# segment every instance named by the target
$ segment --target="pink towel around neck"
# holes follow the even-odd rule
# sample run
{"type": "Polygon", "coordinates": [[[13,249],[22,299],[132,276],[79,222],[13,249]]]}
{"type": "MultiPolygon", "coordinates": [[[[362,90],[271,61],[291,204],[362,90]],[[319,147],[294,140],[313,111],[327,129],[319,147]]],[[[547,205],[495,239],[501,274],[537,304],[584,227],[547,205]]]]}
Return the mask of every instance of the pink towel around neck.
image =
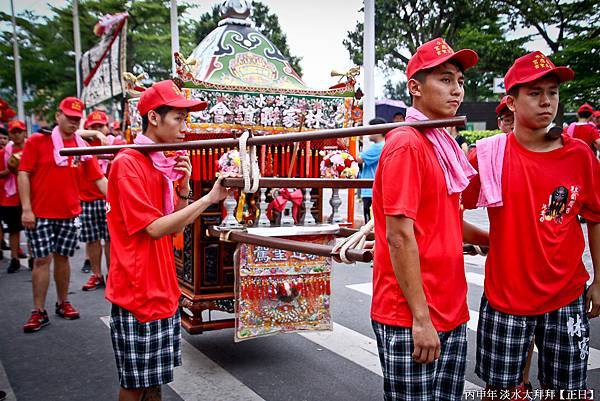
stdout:
{"type": "MultiPolygon", "coordinates": [[[[428,129],[423,132],[425,136],[432,144],[439,163],[444,173],[448,192],[450,195],[456,193],[462,192],[468,185],[471,178],[477,174],[477,171],[471,166],[462,150],[454,138],[443,128],[436,128],[434,129],[428,129]]],[[[427,120],[428,118],[415,108],[411,107],[407,109],[406,122],[427,120]]]]}
{"type": "MultiPolygon", "coordinates": [[[[58,125],[53,129],[51,136],[52,141],[54,149],[54,158],[57,166],[64,167],[68,165],[68,161],[69,157],[60,155],[58,152],[64,148],[64,142],[61,134],[58,125]]],[[[88,145],[81,137],[78,133],[74,133],[74,138],[78,147],[87,147],[88,145]]],[[[86,161],[94,157],[91,155],[83,155],[80,160],[86,161]]]]}
{"type": "MultiPolygon", "coordinates": [[[[102,171],[106,176],[108,169],[108,168],[110,161],[107,159],[98,159],[98,163],[102,171]]],[[[109,146],[113,145],[115,141],[115,137],[111,135],[107,135],[107,139],[108,145],[109,146]]]]}
{"type": "MultiPolygon", "coordinates": [[[[15,174],[9,172],[8,177],[7,175],[5,179],[4,186],[5,192],[7,197],[13,197],[17,192],[17,187],[15,174]]],[[[5,168],[8,168],[8,161],[13,154],[14,144],[12,140],[5,146],[4,151],[5,149],[4,158],[5,168]]]]}
{"type": "Polygon", "coordinates": [[[479,175],[481,186],[477,203],[477,207],[496,207],[503,206],[502,189],[502,174],[503,164],[508,134],[502,133],[476,141],[477,159],[479,170],[479,175]]]}
{"type": "MultiPolygon", "coordinates": [[[[166,157],[163,152],[151,152],[148,154],[154,166],[163,176],[165,180],[166,190],[164,193],[163,202],[163,211],[165,215],[171,214],[174,210],[174,195],[173,182],[183,177],[183,174],[173,169],[177,163],[177,156],[186,155],[187,151],[176,151],[176,156],[166,157]]],[[[153,144],[154,142],[146,136],[140,133],[139,132],[133,142],[136,144],[153,144]]]]}

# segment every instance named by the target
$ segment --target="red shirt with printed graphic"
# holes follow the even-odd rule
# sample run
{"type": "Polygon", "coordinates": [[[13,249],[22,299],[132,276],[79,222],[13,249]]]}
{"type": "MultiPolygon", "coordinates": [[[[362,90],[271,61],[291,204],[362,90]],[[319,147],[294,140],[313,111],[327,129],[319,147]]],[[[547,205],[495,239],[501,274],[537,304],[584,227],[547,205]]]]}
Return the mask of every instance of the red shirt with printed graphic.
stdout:
{"type": "MultiPolygon", "coordinates": [[[[503,164],[502,177],[503,206],[487,208],[490,224],[490,249],[485,268],[485,294],[492,307],[502,312],[517,315],[537,315],[558,309],[572,302],[580,296],[589,277],[582,260],[585,245],[582,229],[577,214],[593,222],[600,222],[600,164],[584,143],[563,135],[563,147],[549,152],[531,152],[521,145],[513,133],[508,135],[503,164]]],[[[475,209],[480,187],[478,175],[463,194],[463,203],[466,208],[475,209]]],[[[471,163],[478,169],[476,154],[471,157],[471,163]]]]}
{"type": "MultiPolygon", "coordinates": [[[[5,188],[4,186],[7,179],[12,175],[17,182],[17,175],[9,171],[9,175],[0,181],[0,192],[2,193],[2,197],[0,199],[0,206],[12,207],[19,206],[20,202],[18,191],[12,196],[8,197],[5,192],[5,188]]],[[[4,161],[6,149],[2,149],[0,152],[0,171],[7,169],[6,163],[4,161]]],[[[13,154],[17,154],[21,153],[23,149],[19,147],[13,146],[13,154]]]]}
{"type": "Polygon", "coordinates": [[[157,219],[163,216],[163,196],[165,189],[165,181],[163,175],[154,167],[150,158],[134,150],[128,149],[120,152],[114,160],[109,174],[107,200],[107,222],[111,240],[110,245],[111,256],[109,274],[105,295],[109,301],[131,312],[139,321],[144,322],[162,319],[173,316],[177,311],[180,294],[175,267],[172,237],[167,235],[155,240],[144,229],[157,219]]]}
{"type": "Polygon", "coordinates": [[[376,242],[373,275],[373,294],[371,312],[372,319],[380,323],[395,326],[412,327],[412,314],[394,273],[386,236],[386,216],[404,216],[414,220],[414,231],[419,253],[420,268],[424,291],[433,325],[439,331],[450,331],[469,320],[469,315],[466,300],[467,289],[462,248],[462,222],[459,207],[459,194],[448,195],[445,177],[430,141],[417,130],[410,128],[399,128],[387,134],[373,185],[373,211],[375,222],[375,236],[376,242]]]}
{"type": "MultiPolygon", "coordinates": [[[[77,158],[69,157],[67,166],[57,166],[54,157],[54,147],[50,135],[35,133],[26,141],[19,167],[19,171],[25,171],[30,173],[30,197],[32,210],[36,217],[52,219],[68,219],[78,216],[81,212],[79,193],[79,168],[81,164],[77,158]]],[[[95,181],[103,177],[100,170],[89,169],[88,180],[95,181]]],[[[74,137],[68,140],[64,140],[64,148],[77,147],[74,137]]],[[[90,159],[84,163],[97,163],[96,159],[90,159]]]]}

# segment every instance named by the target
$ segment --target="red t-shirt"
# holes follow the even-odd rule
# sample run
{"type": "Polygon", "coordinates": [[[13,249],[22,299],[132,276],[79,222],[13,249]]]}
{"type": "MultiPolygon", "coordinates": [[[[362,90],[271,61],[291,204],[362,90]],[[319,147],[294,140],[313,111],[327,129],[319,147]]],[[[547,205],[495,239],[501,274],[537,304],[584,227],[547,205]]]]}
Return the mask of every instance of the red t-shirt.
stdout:
{"type": "Polygon", "coordinates": [[[468,307],[466,301],[467,288],[462,250],[462,222],[459,209],[459,194],[448,195],[444,174],[435,155],[432,144],[417,130],[409,128],[399,128],[386,135],[386,142],[381,155],[373,187],[373,211],[375,222],[375,236],[376,242],[373,275],[373,295],[371,311],[371,319],[384,324],[412,328],[412,314],[399,286],[392,266],[386,236],[386,216],[402,215],[414,220],[414,229],[419,251],[420,266],[423,286],[433,324],[437,331],[449,331],[469,320],[468,307]]]}
{"type": "MultiPolygon", "coordinates": [[[[15,179],[15,182],[17,182],[17,175],[9,171],[9,176],[5,177],[4,179],[0,180],[0,191],[2,195],[0,199],[0,206],[12,207],[20,205],[20,200],[18,190],[13,196],[9,197],[6,196],[4,185],[5,185],[6,179],[12,175],[15,179]]],[[[4,160],[5,154],[5,149],[0,150],[0,172],[7,168],[4,160]]],[[[17,147],[13,147],[13,154],[21,153],[23,149],[17,147]]]]}
{"type": "Polygon", "coordinates": [[[105,295],[109,301],[131,312],[139,321],[144,322],[161,319],[173,316],[176,312],[180,295],[175,268],[172,238],[168,235],[155,240],[146,233],[145,228],[163,215],[163,196],[165,189],[163,176],[153,165],[149,158],[134,150],[124,150],[114,159],[109,175],[107,201],[107,220],[111,241],[110,246],[111,256],[109,274],[105,295]]]}
{"type": "Polygon", "coordinates": [[[81,201],[88,202],[103,199],[105,198],[103,193],[101,192],[96,184],[95,180],[90,180],[89,177],[103,176],[104,175],[100,167],[96,158],[94,157],[92,162],[90,160],[83,163],[80,170],[79,179],[80,197],[81,201]]]}
{"type": "MultiPolygon", "coordinates": [[[[508,135],[503,165],[502,178],[503,207],[488,207],[490,225],[490,251],[486,261],[484,289],[490,304],[496,309],[505,313],[517,315],[536,315],[555,310],[568,304],[580,296],[589,277],[582,260],[585,244],[582,229],[576,215],[580,215],[591,221],[600,223],[600,164],[584,143],[563,135],[563,147],[549,152],[532,152],[523,147],[512,133],[508,135]]],[[[480,186],[478,175],[463,194],[463,201],[466,208],[475,208],[480,186]]],[[[478,167],[475,153],[471,161],[474,166],[478,167]]]]}
{"type": "Polygon", "coordinates": [[[593,145],[596,140],[600,139],[600,134],[597,128],[591,123],[575,123],[575,128],[573,133],[573,137],[581,140],[585,142],[589,146],[594,149],[593,145]]]}
{"type": "MultiPolygon", "coordinates": [[[[69,157],[67,166],[57,166],[54,157],[54,147],[50,135],[35,133],[26,142],[19,166],[19,171],[25,171],[30,173],[30,198],[33,212],[36,217],[54,219],[70,219],[80,214],[81,210],[79,195],[79,168],[81,164],[79,158],[69,157]]],[[[94,174],[94,169],[89,169],[90,175],[87,180],[95,181],[103,177],[99,168],[94,174]]],[[[76,140],[72,138],[64,141],[64,148],[77,147],[76,140]]],[[[97,163],[93,158],[84,163],[97,163]]]]}

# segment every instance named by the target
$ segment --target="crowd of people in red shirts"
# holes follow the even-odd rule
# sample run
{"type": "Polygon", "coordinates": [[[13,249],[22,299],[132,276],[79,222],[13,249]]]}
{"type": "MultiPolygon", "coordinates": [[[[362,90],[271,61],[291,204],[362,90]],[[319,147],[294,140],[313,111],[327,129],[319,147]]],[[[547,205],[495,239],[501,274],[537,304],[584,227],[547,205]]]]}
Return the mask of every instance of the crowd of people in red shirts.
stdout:
{"type": "MultiPolygon", "coordinates": [[[[446,130],[403,127],[387,132],[373,183],[372,206],[376,239],[371,316],[383,371],[385,400],[460,400],[463,395],[469,315],[462,242],[489,247],[477,335],[476,374],[488,385],[485,400],[500,399],[503,391],[529,391],[528,367],[534,343],[539,350],[539,380],[545,390],[586,390],[587,359],[589,354],[589,319],[600,315],[600,169],[595,152],[600,149],[599,114],[587,103],[578,108],[578,121],[566,127],[560,135],[549,135],[558,109],[560,83],[573,79],[573,70],[556,65],[540,52],[532,52],[514,61],[504,78],[507,94],[496,110],[501,134],[481,140],[468,156],[446,130]],[[487,207],[490,223],[489,233],[463,220],[463,210],[487,207]],[[579,217],[586,219],[595,275],[592,283],[581,258],[585,244],[579,217]]],[[[83,291],[106,287],[106,297],[111,303],[111,334],[120,383],[120,401],[160,396],[160,385],[173,381],[173,368],[181,363],[179,295],[170,234],[179,232],[211,204],[223,200],[228,190],[221,186],[222,175],[209,193],[192,202],[190,186],[191,163],[187,154],[142,153],[131,149],[120,152],[111,163],[91,156],[67,157],[59,153],[64,148],[102,144],[119,144],[123,139],[110,130],[105,112],[91,111],[80,130],[85,106],[78,98],[70,97],[61,100],[52,132],[27,135],[24,122],[15,119],[8,124],[9,141],[0,153],[0,214],[9,234],[11,261],[7,270],[12,273],[20,269],[20,233],[24,228],[32,264],[33,310],[22,330],[35,333],[49,323],[46,302],[52,261],[57,292],[55,314],[65,319],[79,319],[79,312],[68,300],[70,261],[80,241],[86,244],[87,265],[92,273],[83,291]],[[103,253],[110,268],[106,283],[101,270],[103,253]]],[[[478,63],[478,54],[469,48],[455,52],[442,38],[422,44],[409,61],[406,73],[413,106],[406,110],[406,122],[454,116],[464,97],[464,71],[478,63]]],[[[206,102],[186,99],[174,81],[157,82],[143,93],[137,106],[142,118],[142,130],[133,141],[138,144],[170,143],[182,140],[181,130],[188,112],[206,109],[206,102]]]]}

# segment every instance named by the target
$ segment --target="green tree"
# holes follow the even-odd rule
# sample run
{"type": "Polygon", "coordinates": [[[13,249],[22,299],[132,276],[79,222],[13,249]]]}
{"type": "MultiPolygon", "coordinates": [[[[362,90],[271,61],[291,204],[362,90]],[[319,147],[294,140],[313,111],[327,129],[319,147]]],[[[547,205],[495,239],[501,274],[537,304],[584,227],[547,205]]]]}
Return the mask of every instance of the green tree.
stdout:
{"type": "MultiPolygon", "coordinates": [[[[270,12],[269,7],[260,2],[254,1],[252,3],[253,10],[251,17],[255,24],[257,29],[263,33],[280,51],[288,60],[293,69],[297,72],[299,76],[302,76],[302,69],[300,65],[301,57],[293,56],[287,42],[287,38],[280,25],[277,15],[270,12]]],[[[221,19],[220,9],[220,5],[214,5],[211,11],[204,13],[196,23],[194,29],[194,36],[199,44],[210,32],[216,28],[218,23],[221,19]]]]}
{"type": "Polygon", "coordinates": [[[524,44],[529,40],[528,36],[508,40],[505,29],[500,26],[497,18],[482,19],[476,23],[468,22],[461,27],[454,42],[455,48],[468,48],[473,49],[478,53],[479,61],[474,67],[465,72],[465,99],[473,101],[490,100],[497,100],[498,95],[492,92],[494,77],[503,77],[515,59],[525,54],[524,44]]]}
{"type": "MultiPolygon", "coordinates": [[[[479,21],[483,18],[496,13],[490,5],[492,0],[459,0],[455,1],[447,0],[375,0],[375,13],[376,61],[380,62],[388,68],[404,70],[410,57],[420,45],[436,37],[442,37],[449,43],[453,45],[461,26],[467,21],[479,21]]],[[[343,42],[349,52],[353,62],[358,65],[362,64],[362,50],[364,25],[360,22],[354,31],[348,32],[347,38],[343,42]]]]}
{"type": "Polygon", "coordinates": [[[499,4],[503,7],[503,13],[512,28],[532,28],[546,43],[553,53],[558,52],[577,35],[583,35],[589,38],[597,38],[600,34],[600,3],[596,0],[574,0],[570,1],[548,0],[499,0],[499,4]]]}
{"type": "MultiPolygon", "coordinates": [[[[21,13],[17,19],[23,83],[28,99],[25,105],[27,113],[35,112],[51,119],[60,98],[76,94],[74,51],[71,3],[63,7],[51,7],[51,15],[42,18],[30,12],[21,13]]],[[[169,20],[170,10],[169,1],[153,0],[124,2],[117,0],[81,0],[79,6],[82,50],[85,51],[98,43],[98,38],[92,32],[93,27],[102,15],[125,11],[129,12],[127,50],[127,70],[131,70],[134,64],[140,64],[153,80],[169,78],[171,65],[170,29],[169,20]]],[[[183,52],[189,52],[194,44],[190,21],[185,16],[191,6],[181,3],[178,7],[180,38],[183,52]]],[[[2,95],[14,103],[15,84],[14,68],[2,68],[0,72],[0,85],[2,95]]],[[[13,67],[12,31],[0,32],[0,55],[13,67]]],[[[9,22],[11,16],[0,12],[0,21],[9,22]]]]}
{"type": "Polygon", "coordinates": [[[598,49],[600,49],[600,38],[596,36],[595,38],[584,38],[578,37],[564,41],[564,48],[553,57],[553,61],[558,65],[569,65],[575,70],[575,79],[562,85],[560,91],[561,102],[564,103],[567,110],[574,110],[586,101],[596,107],[600,107],[600,65],[598,62],[598,49]]]}
{"type": "MultiPolygon", "coordinates": [[[[522,46],[527,37],[507,41],[505,29],[500,25],[498,12],[491,1],[481,0],[470,2],[448,2],[444,0],[415,1],[405,2],[399,0],[391,1],[377,0],[375,20],[376,50],[376,60],[387,70],[394,69],[405,71],[410,56],[423,43],[437,37],[443,37],[454,49],[471,48],[476,50],[481,58],[478,65],[465,73],[465,100],[482,100],[492,97],[493,76],[503,76],[513,59],[521,55],[524,51],[522,46]]],[[[355,63],[362,64],[362,41],[363,27],[360,23],[353,32],[349,32],[344,43],[355,63]]],[[[409,98],[406,88],[406,83],[398,83],[388,82],[385,87],[387,95],[404,100],[409,98]]]]}
{"type": "Polygon", "coordinates": [[[384,91],[386,98],[397,100],[402,100],[405,104],[410,105],[412,101],[408,91],[407,85],[407,81],[399,81],[394,83],[393,81],[388,79],[384,86],[384,91]]]}
{"type": "Polygon", "coordinates": [[[600,105],[600,66],[598,62],[598,50],[600,46],[600,3],[596,0],[574,0],[570,2],[550,0],[500,0],[505,16],[511,27],[522,27],[534,29],[535,36],[539,36],[551,50],[550,58],[557,64],[569,66],[575,70],[575,80],[561,85],[561,102],[569,109],[573,109],[585,101],[596,105],[600,105]]]}

